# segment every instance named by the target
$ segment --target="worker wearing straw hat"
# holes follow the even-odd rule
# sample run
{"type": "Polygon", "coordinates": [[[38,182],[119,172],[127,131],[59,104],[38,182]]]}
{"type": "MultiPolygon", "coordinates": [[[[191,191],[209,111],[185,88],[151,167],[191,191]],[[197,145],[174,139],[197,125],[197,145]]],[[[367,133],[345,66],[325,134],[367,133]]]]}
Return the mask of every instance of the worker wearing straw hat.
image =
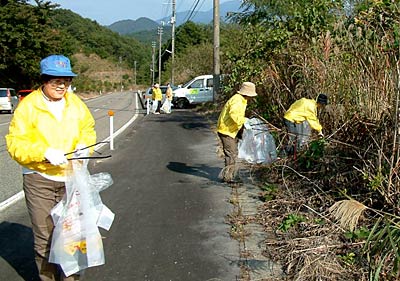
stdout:
{"type": "Polygon", "coordinates": [[[221,140],[225,157],[225,168],[221,171],[220,178],[227,183],[233,181],[233,177],[236,159],[238,154],[237,141],[237,137],[238,133],[246,121],[245,113],[248,100],[253,97],[257,96],[255,84],[251,82],[244,82],[241,86],[240,90],[227,101],[222,110],[218,120],[217,127],[218,136],[221,140]]]}

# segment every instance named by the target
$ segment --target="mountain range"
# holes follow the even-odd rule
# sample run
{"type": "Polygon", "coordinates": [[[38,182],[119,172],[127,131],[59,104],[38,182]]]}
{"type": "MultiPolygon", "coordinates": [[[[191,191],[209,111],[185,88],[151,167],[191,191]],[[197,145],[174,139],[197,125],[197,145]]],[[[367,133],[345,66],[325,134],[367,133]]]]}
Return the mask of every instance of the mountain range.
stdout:
{"type": "MultiPolygon", "coordinates": [[[[122,35],[127,35],[140,32],[147,31],[151,31],[157,29],[162,21],[166,26],[170,26],[170,18],[168,17],[160,19],[156,21],[150,19],[146,17],[142,17],[135,20],[124,20],[118,21],[108,26],[107,27],[113,31],[118,33],[122,35]]],[[[202,11],[194,12],[188,11],[180,12],[176,13],[176,25],[178,26],[188,21],[191,21],[197,23],[210,24],[213,20],[213,9],[206,11],[202,11]]],[[[220,4],[220,12],[221,20],[226,22],[228,19],[227,17],[229,13],[235,13],[240,12],[241,1],[230,1],[220,4]]]]}

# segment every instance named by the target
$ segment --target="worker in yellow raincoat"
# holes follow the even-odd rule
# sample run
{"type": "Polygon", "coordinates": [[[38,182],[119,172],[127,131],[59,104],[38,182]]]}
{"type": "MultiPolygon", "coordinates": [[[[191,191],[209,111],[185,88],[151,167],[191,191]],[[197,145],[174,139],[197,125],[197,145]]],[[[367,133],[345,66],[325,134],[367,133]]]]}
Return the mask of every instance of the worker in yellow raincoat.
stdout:
{"type": "Polygon", "coordinates": [[[162,93],[160,87],[161,86],[157,83],[153,85],[152,91],[153,109],[153,113],[156,114],[160,114],[161,105],[162,97],[162,93]]]}
{"type": "Polygon", "coordinates": [[[237,156],[238,155],[237,138],[238,133],[246,121],[245,113],[248,100],[253,97],[257,96],[255,84],[251,82],[244,82],[239,91],[228,100],[224,106],[218,120],[217,127],[218,136],[221,140],[225,157],[225,166],[220,175],[221,179],[226,182],[230,182],[233,181],[233,171],[237,156]]]}
{"type": "Polygon", "coordinates": [[[317,131],[320,136],[323,138],[322,127],[317,116],[317,110],[321,108],[326,105],[328,101],[328,97],[324,94],[319,94],[316,100],[312,99],[302,98],[294,102],[286,112],[284,116],[284,121],[289,133],[289,142],[286,148],[286,152],[289,154],[293,154],[295,150],[301,149],[303,147],[308,144],[311,134],[311,129],[317,131]]]}
{"type": "Polygon", "coordinates": [[[62,55],[50,55],[42,60],[40,64],[42,85],[36,90],[26,96],[16,109],[9,127],[9,132],[6,136],[7,149],[11,157],[22,166],[23,180],[23,188],[28,212],[31,220],[34,239],[35,258],[40,280],[79,280],[79,275],[72,275],[67,278],[57,265],[48,262],[52,234],[54,227],[50,212],[62,199],[66,191],[66,178],[68,158],[77,158],[89,156],[89,148],[84,148],[96,142],[95,121],[87,106],[79,97],[67,90],[76,74],[72,72],[69,58],[62,55]]]}

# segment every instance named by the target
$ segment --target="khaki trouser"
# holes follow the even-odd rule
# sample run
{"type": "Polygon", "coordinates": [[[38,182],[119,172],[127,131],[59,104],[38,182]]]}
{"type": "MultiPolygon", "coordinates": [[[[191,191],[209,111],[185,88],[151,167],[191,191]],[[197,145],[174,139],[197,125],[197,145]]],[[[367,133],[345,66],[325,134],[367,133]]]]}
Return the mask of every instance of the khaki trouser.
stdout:
{"type": "Polygon", "coordinates": [[[225,181],[229,181],[233,179],[233,172],[235,167],[234,167],[238,153],[238,147],[237,142],[238,142],[237,138],[233,138],[229,136],[219,133],[218,134],[218,135],[221,140],[225,157],[225,167],[224,172],[221,178],[225,181]]]}
{"type": "Polygon", "coordinates": [[[65,192],[65,182],[58,182],[47,179],[36,173],[31,174],[25,174],[23,177],[23,186],[27,208],[30,216],[34,238],[34,242],[35,258],[39,273],[39,276],[42,281],[59,280],[79,280],[79,276],[73,275],[66,278],[59,266],[48,262],[49,253],[50,253],[51,238],[54,226],[50,213],[51,209],[59,202],[61,201],[65,192]]]}

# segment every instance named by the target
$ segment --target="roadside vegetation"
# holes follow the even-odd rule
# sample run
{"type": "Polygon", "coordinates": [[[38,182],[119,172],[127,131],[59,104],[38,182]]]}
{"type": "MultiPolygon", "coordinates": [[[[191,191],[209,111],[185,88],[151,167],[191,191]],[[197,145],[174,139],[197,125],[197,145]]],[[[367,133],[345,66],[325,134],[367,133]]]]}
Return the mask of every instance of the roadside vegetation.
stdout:
{"type": "Polygon", "coordinates": [[[327,93],[330,105],[319,115],[324,129],[325,138],[321,140],[315,139],[306,150],[294,157],[284,158],[267,167],[259,167],[256,178],[260,179],[260,198],[264,203],[257,219],[274,238],[265,242],[265,254],[284,265],[288,280],[399,280],[400,207],[399,162],[399,57],[400,5],[398,1],[361,1],[347,2],[318,0],[297,2],[277,1],[246,1],[247,13],[238,15],[235,19],[239,26],[235,38],[235,43],[224,46],[224,72],[229,74],[225,87],[227,98],[238,86],[238,82],[248,80],[256,83],[259,96],[251,108],[252,112],[268,121],[278,145],[285,143],[285,134],[282,117],[285,111],[293,101],[302,97],[315,98],[318,93],[327,93]]]}
{"type": "MultiPolygon", "coordinates": [[[[294,157],[284,157],[270,165],[252,167],[254,177],[260,188],[259,198],[263,203],[257,215],[251,218],[240,217],[237,229],[248,220],[259,222],[269,234],[265,244],[265,255],[283,265],[286,280],[399,280],[400,206],[400,179],[398,174],[400,157],[399,105],[400,99],[400,2],[395,0],[357,0],[351,1],[315,0],[293,1],[276,0],[272,1],[247,0],[242,3],[246,12],[233,15],[230,23],[221,25],[221,72],[225,74],[223,90],[216,105],[208,107],[217,113],[226,100],[235,92],[243,81],[253,81],[257,87],[258,97],[249,107],[249,115],[259,116],[268,122],[279,150],[287,139],[282,116],[291,103],[302,97],[315,98],[319,92],[329,95],[329,105],[319,114],[325,138],[314,140],[305,151],[300,152],[294,157]]],[[[136,39],[119,35],[88,19],[84,19],[69,11],[61,10],[49,2],[36,0],[37,6],[32,6],[21,0],[9,0],[0,2],[0,50],[0,80],[2,85],[18,88],[32,87],[38,83],[40,59],[51,53],[62,53],[73,58],[72,62],[80,76],[75,80],[77,89],[86,93],[110,91],[137,86],[147,87],[151,82],[150,69],[152,48],[136,39]],[[133,78],[134,60],[138,65],[136,86],[133,78]]],[[[178,27],[176,35],[175,84],[183,83],[197,75],[212,73],[212,26],[188,23],[178,27]]],[[[172,65],[169,52],[162,52],[162,84],[169,82],[172,65]]],[[[169,39],[163,46],[164,51],[172,43],[169,39]]]]}

